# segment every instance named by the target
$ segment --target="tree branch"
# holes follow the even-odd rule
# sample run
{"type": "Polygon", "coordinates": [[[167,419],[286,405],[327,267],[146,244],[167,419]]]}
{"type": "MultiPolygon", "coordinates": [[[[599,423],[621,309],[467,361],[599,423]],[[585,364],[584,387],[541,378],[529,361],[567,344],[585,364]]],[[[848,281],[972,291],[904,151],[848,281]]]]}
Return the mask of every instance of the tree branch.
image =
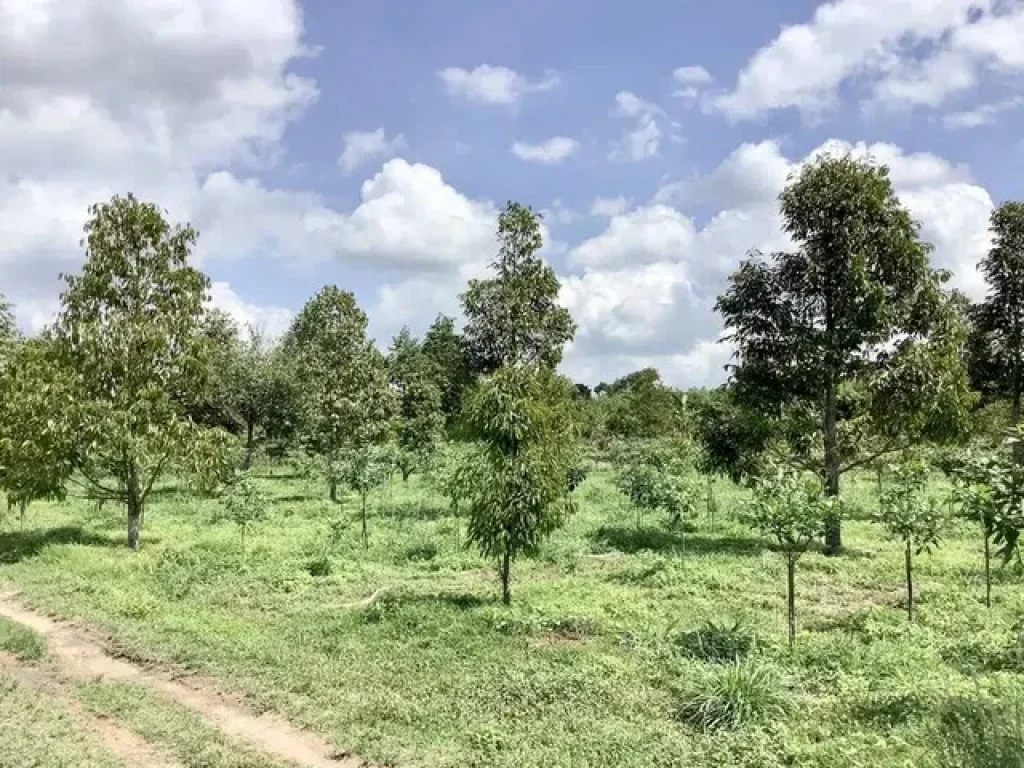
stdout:
{"type": "Polygon", "coordinates": [[[844,473],[850,470],[867,465],[883,456],[906,449],[911,444],[909,441],[897,444],[892,442],[888,443],[885,447],[868,456],[849,462],[846,466],[841,466],[840,471],[844,473]]]}

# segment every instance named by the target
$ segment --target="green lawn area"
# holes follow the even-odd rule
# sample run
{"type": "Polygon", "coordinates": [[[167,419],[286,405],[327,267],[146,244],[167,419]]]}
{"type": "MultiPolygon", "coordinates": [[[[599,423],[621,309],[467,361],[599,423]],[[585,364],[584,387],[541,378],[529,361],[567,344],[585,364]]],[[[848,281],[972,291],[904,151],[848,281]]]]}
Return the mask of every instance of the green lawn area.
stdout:
{"type": "MultiPolygon", "coordinates": [[[[1009,568],[996,570],[993,609],[984,608],[980,533],[961,522],[938,550],[917,560],[918,622],[909,627],[903,609],[902,550],[867,519],[877,501],[869,477],[846,483],[855,518],[844,525],[848,553],[835,559],[810,552],[800,563],[797,582],[800,635],[791,653],[785,635],[785,569],[781,558],[732,518],[743,492],[723,481],[716,488],[722,510],[714,530],[703,516],[681,536],[656,517],[644,519],[639,527],[605,471],[594,472],[577,492],[580,510],[536,557],[515,563],[511,609],[500,605],[495,567],[457,544],[456,521],[422,479],[398,480],[371,499],[370,549],[361,547],[357,504],[331,505],[320,487],[266,470],[258,482],[275,500],[271,517],[248,531],[244,553],[233,524],[213,521],[217,505],[172,486],[160,488],[147,513],[141,553],[127,551],[119,511],[75,502],[33,505],[22,528],[15,516],[0,527],[0,585],[20,589],[26,602],[49,612],[93,623],[109,633],[118,650],[134,658],[183,666],[321,733],[343,748],[384,765],[410,766],[919,766],[968,763],[946,754],[958,745],[955,723],[1024,701],[1024,680],[1015,624],[1024,611],[1020,578],[1009,568]],[[758,669],[762,687],[782,708],[731,729],[705,732],[684,718],[688,702],[726,676],[727,667],[695,656],[685,634],[708,623],[740,622],[755,639],[743,669],[758,669]]],[[[93,694],[103,707],[132,709],[130,692],[93,694]]],[[[1002,737],[1011,753],[1020,743],[1020,720],[1002,737]]]]}

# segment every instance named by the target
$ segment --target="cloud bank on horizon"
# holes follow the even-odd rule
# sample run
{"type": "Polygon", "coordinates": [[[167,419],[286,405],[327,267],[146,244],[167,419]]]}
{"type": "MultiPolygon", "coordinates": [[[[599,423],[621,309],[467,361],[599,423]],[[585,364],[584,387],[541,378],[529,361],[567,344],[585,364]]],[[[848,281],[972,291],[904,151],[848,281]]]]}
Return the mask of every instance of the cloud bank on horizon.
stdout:
{"type": "Polygon", "coordinates": [[[593,384],[651,365],[677,386],[718,384],[729,355],[713,305],[728,276],[748,252],[786,249],[775,202],[789,175],[820,152],[867,154],[890,167],[895,186],[958,288],[975,298],[985,291],[975,264],[988,247],[988,217],[995,201],[1018,195],[1024,132],[1024,0],[832,0],[807,13],[805,3],[787,0],[734,20],[726,9],[626,8],[596,12],[580,0],[546,16],[497,7],[429,1],[400,23],[379,8],[350,9],[324,0],[253,0],[212,4],[198,0],[82,0],[73,4],[0,2],[0,290],[14,304],[21,327],[37,331],[55,314],[61,274],[81,265],[80,231],[91,203],[129,190],[194,223],[201,233],[196,259],[212,278],[211,300],[240,320],[279,335],[308,296],[326,282],[354,290],[382,344],[404,324],[421,333],[439,312],[455,314],[466,279],[483,274],[494,255],[496,212],[511,197],[544,212],[547,257],[562,277],[562,299],[580,326],[562,367],[569,376],[593,384]]]}

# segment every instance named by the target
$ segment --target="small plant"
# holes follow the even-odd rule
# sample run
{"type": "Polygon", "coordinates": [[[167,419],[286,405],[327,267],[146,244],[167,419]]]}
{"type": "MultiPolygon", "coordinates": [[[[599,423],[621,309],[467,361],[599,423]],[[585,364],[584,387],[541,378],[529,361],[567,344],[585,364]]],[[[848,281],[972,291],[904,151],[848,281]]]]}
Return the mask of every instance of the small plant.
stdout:
{"type": "Polygon", "coordinates": [[[222,517],[235,523],[239,528],[241,536],[241,546],[244,553],[245,547],[245,539],[248,527],[266,517],[268,509],[268,502],[266,498],[255,486],[248,474],[240,473],[230,485],[222,498],[223,513],[222,517]]]}
{"type": "Polygon", "coordinates": [[[374,488],[384,484],[389,478],[392,466],[392,458],[387,450],[378,446],[367,445],[347,454],[342,471],[342,476],[348,487],[360,496],[361,534],[364,548],[368,548],[369,544],[367,513],[367,500],[369,492],[374,488]]]}
{"type": "Polygon", "coordinates": [[[695,484],[683,479],[680,464],[667,459],[663,451],[648,449],[625,456],[618,472],[617,487],[628,498],[636,512],[636,527],[640,527],[643,510],[666,512],[672,527],[681,527],[686,520],[695,516],[699,491],[695,484]]]}
{"type": "Polygon", "coordinates": [[[754,498],[745,511],[746,522],[764,535],[774,539],[786,561],[787,573],[787,610],[789,641],[791,648],[795,641],[796,631],[795,576],[797,563],[810,546],[823,533],[827,520],[837,518],[838,503],[832,498],[825,497],[820,480],[808,473],[800,473],[788,468],[776,468],[773,472],[759,479],[755,485],[754,498]]]}
{"type": "Polygon", "coordinates": [[[755,640],[754,636],[739,620],[730,624],[708,621],[701,627],[681,633],[675,639],[675,644],[684,655],[703,661],[717,663],[737,662],[745,658],[754,646],[755,640]]]}
{"type": "Polygon", "coordinates": [[[891,538],[904,543],[904,554],[908,621],[914,622],[913,556],[929,552],[938,544],[947,519],[941,504],[936,498],[924,498],[924,492],[928,479],[927,467],[918,460],[893,468],[891,487],[885,492],[882,502],[881,521],[891,538]]]}
{"type": "Polygon", "coordinates": [[[311,576],[319,578],[329,576],[332,571],[332,562],[326,553],[314,557],[307,563],[307,571],[311,576]]]}
{"type": "Polygon", "coordinates": [[[460,547],[460,506],[471,490],[470,477],[474,467],[475,455],[472,450],[453,445],[445,453],[443,459],[432,468],[430,478],[433,485],[447,499],[454,518],[455,549],[460,547]]]}
{"type": "Polygon", "coordinates": [[[678,712],[679,719],[705,732],[726,729],[733,729],[753,723],[766,721],[781,715],[785,712],[785,700],[778,690],[778,681],[769,668],[751,663],[733,663],[715,671],[703,686],[686,694],[678,712]]]}

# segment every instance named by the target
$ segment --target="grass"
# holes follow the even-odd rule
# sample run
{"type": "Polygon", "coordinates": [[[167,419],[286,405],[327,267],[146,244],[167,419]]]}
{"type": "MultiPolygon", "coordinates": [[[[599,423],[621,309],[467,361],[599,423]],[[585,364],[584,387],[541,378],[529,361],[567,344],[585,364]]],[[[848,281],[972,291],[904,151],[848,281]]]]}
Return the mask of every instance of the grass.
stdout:
{"type": "Polygon", "coordinates": [[[44,656],[46,649],[45,641],[37,632],[0,616],[0,652],[9,653],[21,661],[38,661],[44,656]]]}
{"type": "MultiPolygon", "coordinates": [[[[398,480],[372,497],[369,550],[359,542],[358,504],[331,505],[320,487],[264,471],[259,487],[275,500],[269,517],[248,531],[244,558],[235,525],[212,522],[217,503],[197,500],[168,483],[148,510],[141,553],[124,549],[123,518],[111,507],[98,511],[75,501],[31,506],[24,528],[0,529],[0,581],[21,589],[24,599],[48,611],[97,624],[132,658],[186,667],[322,733],[339,747],[383,764],[402,766],[727,766],[946,765],[948,750],[934,736],[950,700],[974,696],[1024,701],[1016,621],[1024,614],[1024,596],[1016,573],[998,571],[991,611],[982,606],[980,537],[969,523],[958,526],[934,554],[917,559],[915,577],[920,600],[917,625],[908,627],[903,609],[901,550],[866,518],[845,523],[846,555],[831,559],[811,551],[801,561],[797,576],[799,637],[791,653],[785,635],[785,573],[782,559],[733,518],[743,491],[723,481],[715,491],[720,508],[714,532],[706,519],[690,521],[683,542],[656,517],[646,516],[639,531],[606,470],[596,470],[576,491],[581,511],[532,558],[513,566],[513,606],[500,606],[495,566],[460,546],[466,536],[422,479],[398,480]],[[764,701],[785,701],[785,711],[741,718],[736,728],[708,732],[678,718],[685,697],[714,692],[728,666],[681,649],[681,637],[710,623],[729,628],[736,622],[754,638],[743,664],[774,672],[760,683],[764,701]]],[[[869,512],[876,506],[873,477],[844,480],[851,505],[869,512]]],[[[108,701],[128,700],[126,692],[103,692],[108,701]]],[[[123,705],[116,716],[130,718],[132,706],[123,705]]]]}
{"type": "Polygon", "coordinates": [[[0,768],[126,768],[123,763],[113,757],[101,746],[96,738],[78,728],[65,708],[48,696],[18,682],[0,670],[0,768]]]}
{"type": "Polygon", "coordinates": [[[162,698],[143,686],[121,683],[92,682],[80,684],[76,690],[76,696],[88,710],[118,722],[143,737],[148,743],[157,747],[175,758],[186,768],[286,768],[292,764],[271,759],[227,737],[186,707],[162,698]]]}

